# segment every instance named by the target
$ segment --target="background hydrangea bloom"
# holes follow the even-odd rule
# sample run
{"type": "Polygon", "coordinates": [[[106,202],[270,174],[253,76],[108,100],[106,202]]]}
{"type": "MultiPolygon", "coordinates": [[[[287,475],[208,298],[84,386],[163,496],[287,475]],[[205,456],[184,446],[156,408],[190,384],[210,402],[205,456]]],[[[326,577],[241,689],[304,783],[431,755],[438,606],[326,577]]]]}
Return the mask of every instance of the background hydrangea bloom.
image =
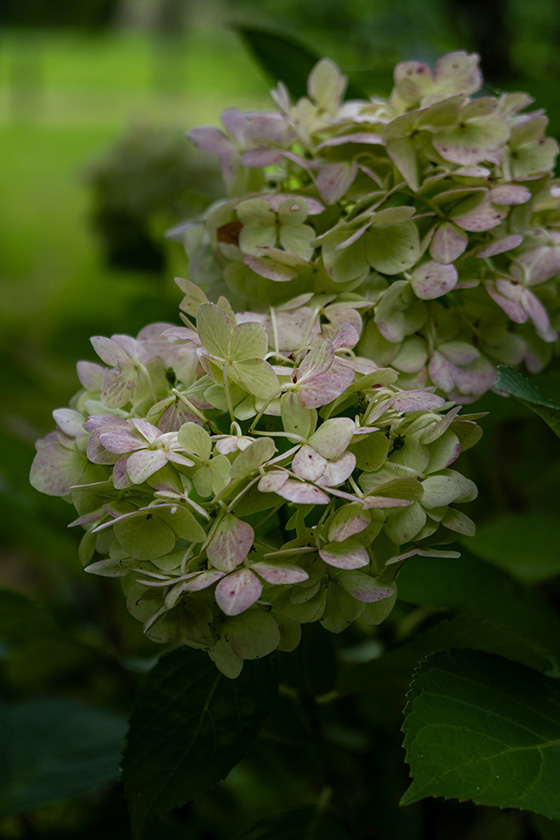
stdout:
{"type": "MultiPolygon", "coordinates": [[[[298,293],[352,295],[367,322],[360,347],[363,354],[401,370],[400,385],[405,388],[432,385],[458,402],[470,402],[493,386],[496,363],[525,364],[534,373],[546,365],[558,336],[558,190],[552,171],[558,150],[556,141],[545,136],[547,120],[541,111],[530,111],[531,98],[523,94],[480,95],[483,82],[476,55],[456,51],[440,58],[434,71],[417,61],[397,65],[393,91],[387,99],[343,101],[346,79],[331,61],[322,60],[308,79],[308,95],[294,104],[283,84],[272,93],[277,111],[257,115],[267,129],[234,157],[227,140],[227,159],[237,174],[226,179],[231,197],[213,205],[205,217],[182,228],[193,280],[206,288],[213,299],[226,292],[235,308],[261,308],[288,301],[298,293]]],[[[195,146],[224,158],[225,136],[217,150],[214,128],[198,128],[188,134],[195,146]]],[[[245,116],[247,127],[258,119],[254,113],[245,116]]]]}

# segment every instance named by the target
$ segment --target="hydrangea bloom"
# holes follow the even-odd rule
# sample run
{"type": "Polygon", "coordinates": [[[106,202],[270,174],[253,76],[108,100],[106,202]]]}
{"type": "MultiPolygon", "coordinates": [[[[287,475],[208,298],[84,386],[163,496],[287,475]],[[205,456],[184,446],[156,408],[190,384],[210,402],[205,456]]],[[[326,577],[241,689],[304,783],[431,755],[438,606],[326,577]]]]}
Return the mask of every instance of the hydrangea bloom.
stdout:
{"type": "Polygon", "coordinates": [[[477,56],[457,51],[440,58],[434,71],[419,62],[406,62],[396,67],[394,88],[388,99],[343,102],[346,79],[329,59],[319,62],[308,79],[308,95],[294,104],[282,83],[273,94],[277,112],[244,114],[230,109],[223,114],[224,130],[201,126],[188,134],[195,146],[219,156],[229,196],[211,206],[203,218],[177,228],[189,256],[189,276],[213,297],[225,293],[237,310],[248,305],[263,312],[304,292],[314,296],[331,295],[359,310],[364,321],[358,352],[398,371],[400,387],[416,389],[431,385],[458,402],[470,402],[494,385],[496,363],[524,364],[536,372],[548,361],[560,324],[558,301],[560,187],[551,175],[559,145],[545,134],[547,120],[541,111],[527,111],[532,101],[526,94],[480,95],[482,80],[477,56]]]}
{"type": "Polygon", "coordinates": [[[453,468],[461,450],[473,445],[481,434],[473,415],[461,416],[458,409],[428,388],[401,390],[394,369],[381,367],[356,351],[364,325],[353,297],[308,294],[259,313],[244,311],[236,316],[225,297],[214,304],[190,281],[178,281],[184,292],[185,327],[154,323],[136,337],[93,338],[93,346],[104,364],[78,363],[82,387],[69,408],[55,411],[56,431],[39,443],[31,474],[32,485],[44,493],[61,496],[74,505],[78,514],[73,524],[84,529],[79,555],[88,572],[122,579],[130,612],[143,623],[148,636],[159,643],[177,640],[206,651],[227,676],[236,677],[245,660],[298,646],[302,623],[318,621],[328,630],[338,633],[358,618],[377,625],[395,604],[397,569],[413,554],[455,556],[444,547],[459,534],[473,534],[474,524],[457,506],[476,497],[476,487],[453,468]]]}

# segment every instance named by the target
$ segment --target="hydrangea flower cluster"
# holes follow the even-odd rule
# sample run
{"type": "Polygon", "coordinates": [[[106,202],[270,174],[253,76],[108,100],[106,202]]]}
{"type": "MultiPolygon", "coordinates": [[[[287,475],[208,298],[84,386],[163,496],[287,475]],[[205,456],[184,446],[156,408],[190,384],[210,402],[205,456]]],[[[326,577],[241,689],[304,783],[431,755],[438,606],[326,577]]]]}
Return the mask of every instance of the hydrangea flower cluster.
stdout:
{"type": "MultiPolygon", "coordinates": [[[[143,623],[146,634],[157,642],[179,641],[206,651],[226,676],[237,677],[245,660],[297,647],[303,623],[318,621],[328,630],[337,633],[359,618],[376,625],[390,612],[396,597],[395,576],[402,563],[415,554],[454,556],[445,546],[459,534],[473,534],[474,524],[457,506],[476,497],[476,486],[453,468],[460,451],[474,444],[481,433],[473,415],[463,415],[430,388],[400,389],[395,370],[380,366],[357,352],[364,327],[358,299],[345,295],[308,293],[265,311],[234,313],[225,297],[212,304],[196,284],[182,280],[184,325],[152,324],[135,338],[119,335],[91,339],[102,364],[80,361],[77,371],[82,387],[69,406],[54,412],[57,430],[39,442],[30,478],[35,489],[71,501],[79,515],[72,524],[84,528],[79,555],[88,572],[122,579],[130,612],[143,623]]],[[[279,213],[292,213],[291,206],[279,204],[279,213]]],[[[305,227],[291,220],[287,228],[305,227]]]]}
{"type": "Polygon", "coordinates": [[[308,79],[308,95],[294,104],[282,83],[273,93],[276,112],[223,112],[224,131],[213,127],[196,128],[188,134],[195,146],[218,156],[229,196],[211,206],[204,218],[181,226],[174,233],[183,238],[189,258],[189,277],[214,298],[225,293],[236,309],[249,306],[263,312],[304,292],[315,295],[335,294],[361,311],[364,323],[357,352],[398,370],[400,387],[414,389],[432,385],[457,402],[470,402],[494,385],[496,363],[524,364],[535,373],[549,360],[559,327],[558,274],[560,267],[560,186],[551,175],[559,145],[545,134],[547,119],[542,111],[526,111],[533,100],[526,94],[479,95],[483,82],[477,56],[458,51],[441,57],[433,72],[422,62],[399,63],[390,98],[343,102],[346,80],[332,61],[322,60],[308,79]]]}

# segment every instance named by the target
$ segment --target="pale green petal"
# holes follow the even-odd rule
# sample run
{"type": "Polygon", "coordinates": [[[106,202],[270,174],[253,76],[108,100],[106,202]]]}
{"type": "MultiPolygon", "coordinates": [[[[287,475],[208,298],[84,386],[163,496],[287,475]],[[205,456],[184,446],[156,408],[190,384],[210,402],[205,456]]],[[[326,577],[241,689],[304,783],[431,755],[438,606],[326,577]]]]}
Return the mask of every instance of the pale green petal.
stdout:
{"type": "Polygon", "coordinates": [[[389,275],[395,275],[410,268],[415,265],[420,256],[420,245],[418,231],[414,223],[406,222],[398,225],[371,228],[363,235],[367,259],[371,267],[382,273],[389,275]]]}
{"type": "Polygon", "coordinates": [[[197,313],[197,327],[200,339],[205,349],[211,354],[219,358],[226,358],[228,353],[230,336],[232,325],[229,318],[223,310],[217,305],[210,303],[204,303],[199,306],[197,313]]]}

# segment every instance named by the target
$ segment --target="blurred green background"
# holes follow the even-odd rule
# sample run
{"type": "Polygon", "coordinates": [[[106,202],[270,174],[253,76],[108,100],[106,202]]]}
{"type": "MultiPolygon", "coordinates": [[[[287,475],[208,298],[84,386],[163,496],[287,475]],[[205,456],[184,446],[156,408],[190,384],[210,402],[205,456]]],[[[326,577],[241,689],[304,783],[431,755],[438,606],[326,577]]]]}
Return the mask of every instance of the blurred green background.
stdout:
{"type": "MultiPolygon", "coordinates": [[[[125,615],[116,586],[82,574],[77,558],[78,534],[65,529],[73,514],[60,500],[41,496],[27,485],[35,440],[52,428],[51,410],[66,404],[76,389],[75,361],[93,358],[89,335],[134,334],[150,320],[176,320],[179,298],[172,276],[186,274],[181,246],[163,240],[165,229],[200,210],[221,191],[215,164],[190,148],[183,133],[198,124],[217,124],[221,109],[269,107],[270,82],[244,47],[235,26],[260,26],[298,39],[319,55],[329,55],[373,93],[389,93],[394,63],[411,58],[432,62],[451,48],[479,51],[488,89],[528,90],[551,117],[549,133],[560,136],[560,52],[560,5],[554,0],[425,0],[374,0],[283,0],[80,0],[3,0],[0,9],[0,449],[1,543],[0,586],[47,602],[66,628],[93,653],[84,656],[70,646],[48,644],[39,639],[1,649],[0,687],[8,699],[40,695],[62,685],[65,692],[127,711],[137,675],[158,651],[142,641],[140,627],[125,615]],[[118,652],[120,666],[102,658],[103,649],[118,652]],[[129,657],[136,657],[127,678],[119,679],[129,657]]],[[[557,568],[557,538],[553,527],[558,486],[557,440],[521,407],[503,408],[493,396],[482,407],[498,407],[478,454],[473,454],[469,469],[484,488],[477,518],[491,530],[501,517],[512,523],[520,511],[540,518],[534,523],[557,568]]],[[[80,826],[78,837],[88,837],[91,804],[82,806],[87,814],[48,809],[40,818],[0,821],[0,837],[62,836],[80,826]]],[[[504,565],[499,532],[486,534],[486,559],[504,565]]],[[[230,783],[235,793],[240,785],[239,775],[230,783]]]]}

